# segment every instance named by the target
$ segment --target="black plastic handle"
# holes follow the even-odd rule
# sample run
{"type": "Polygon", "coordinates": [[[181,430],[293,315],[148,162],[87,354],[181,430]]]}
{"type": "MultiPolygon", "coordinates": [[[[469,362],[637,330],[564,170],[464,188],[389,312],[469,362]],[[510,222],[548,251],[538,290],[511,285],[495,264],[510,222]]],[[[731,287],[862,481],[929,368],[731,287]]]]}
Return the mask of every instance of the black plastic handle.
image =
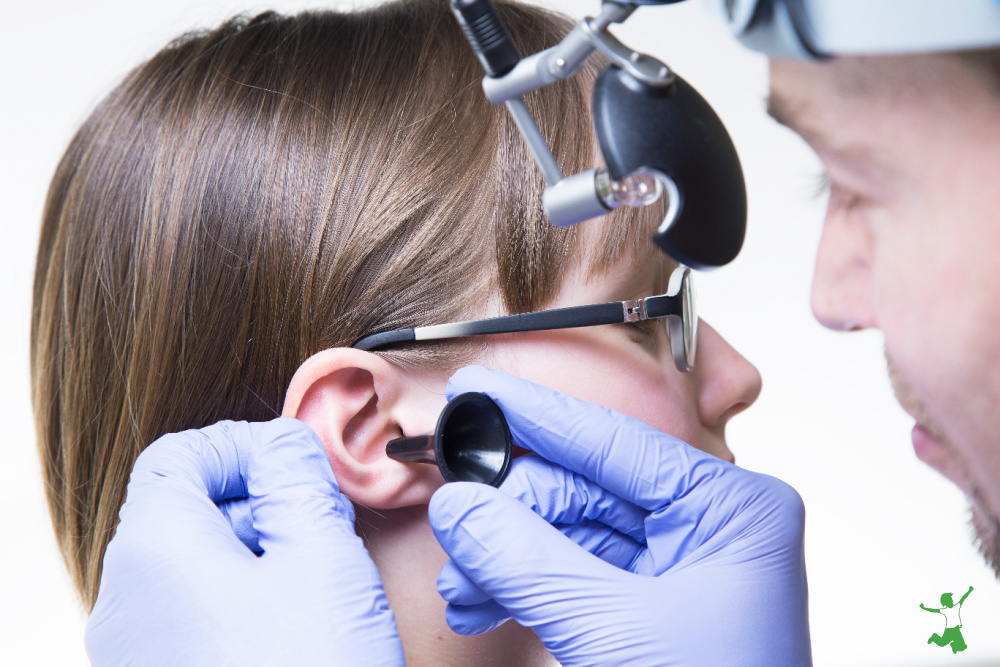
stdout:
{"type": "Polygon", "coordinates": [[[451,7],[464,33],[489,76],[498,77],[505,75],[520,61],[521,57],[508,32],[499,17],[491,0],[451,0],[451,7]]]}

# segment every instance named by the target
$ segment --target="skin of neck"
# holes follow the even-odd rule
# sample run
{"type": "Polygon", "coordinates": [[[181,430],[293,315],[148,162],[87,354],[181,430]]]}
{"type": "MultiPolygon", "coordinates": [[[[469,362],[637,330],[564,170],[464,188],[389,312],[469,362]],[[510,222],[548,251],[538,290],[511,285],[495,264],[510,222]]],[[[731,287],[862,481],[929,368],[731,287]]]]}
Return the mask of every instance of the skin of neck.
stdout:
{"type": "Polygon", "coordinates": [[[558,664],[531,630],[510,621],[493,631],[476,637],[465,637],[457,634],[448,627],[445,617],[446,603],[437,592],[436,583],[438,575],[448,558],[434,536],[429,524],[426,504],[391,510],[373,510],[356,505],[357,529],[379,570],[390,606],[393,610],[409,666],[430,665],[447,667],[474,664],[478,666],[495,666],[523,665],[538,666],[558,664]]]}

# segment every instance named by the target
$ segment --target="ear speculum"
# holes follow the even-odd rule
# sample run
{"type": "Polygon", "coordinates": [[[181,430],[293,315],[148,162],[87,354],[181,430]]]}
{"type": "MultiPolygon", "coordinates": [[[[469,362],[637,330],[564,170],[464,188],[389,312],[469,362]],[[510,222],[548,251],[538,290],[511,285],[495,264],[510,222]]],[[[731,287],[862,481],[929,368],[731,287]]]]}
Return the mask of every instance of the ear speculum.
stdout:
{"type": "Polygon", "coordinates": [[[476,392],[468,392],[455,397],[446,406],[440,415],[434,434],[406,436],[389,441],[386,446],[386,455],[399,462],[437,464],[446,482],[463,481],[479,482],[497,487],[503,482],[509,470],[512,453],[512,436],[502,411],[489,396],[476,392]]]}

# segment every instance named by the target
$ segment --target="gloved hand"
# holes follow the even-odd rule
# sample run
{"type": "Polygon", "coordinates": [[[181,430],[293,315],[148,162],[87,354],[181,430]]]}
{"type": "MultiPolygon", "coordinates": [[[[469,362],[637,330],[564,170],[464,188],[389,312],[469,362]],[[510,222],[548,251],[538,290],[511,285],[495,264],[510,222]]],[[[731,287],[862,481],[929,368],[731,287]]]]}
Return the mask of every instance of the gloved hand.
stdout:
{"type": "Polygon", "coordinates": [[[470,482],[444,485],[432,498],[429,517],[436,536],[451,558],[438,579],[438,590],[446,600],[449,625],[461,634],[477,634],[493,628],[510,616],[534,631],[562,665],[811,665],[806,579],[803,554],[804,507],[795,489],[774,478],[745,470],[697,450],[640,421],[508,375],[471,366],[456,373],[448,384],[448,396],[474,390],[488,394],[504,411],[516,443],[541,455],[517,458],[500,490],[470,482]]]}
{"type": "Polygon", "coordinates": [[[98,599],[86,627],[85,644],[93,665],[403,665],[404,657],[393,614],[388,605],[378,572],[354,529],[354,512],[350,501],[341,495],[321,443],[309,427],[294,419],[279,419],[266,423],[221,422],[206,428],[164,436],[148,447],[136,460],[117,531],[106,552],[98,599]],[[250,520],[260,555],[255,555],[235,535],[229,519],[215,504],[224,502],[233,515],[250,520]],[[232,500],[248,496],[242,504],[232,500]]]}

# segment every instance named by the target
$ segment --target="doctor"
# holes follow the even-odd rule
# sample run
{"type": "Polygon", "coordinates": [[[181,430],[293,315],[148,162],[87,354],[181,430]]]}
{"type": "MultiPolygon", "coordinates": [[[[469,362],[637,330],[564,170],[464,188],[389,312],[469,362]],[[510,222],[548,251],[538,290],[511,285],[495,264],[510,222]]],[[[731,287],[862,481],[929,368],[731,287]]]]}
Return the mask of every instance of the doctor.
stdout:
{"type": "MultiPolygon", "coordinates": [[[[720,2],[721,10],[742,42],[772,55],[770,113],[809,142],[825,166],[831,194],[813,280],[812,311],[825,326],[846,332],[875,327],[884,333],[889,370],[900,403],[914,417],[913,444],[918,457],[959,485],[971,502],[980,549],[995,570],[1000,566],[1000,411],[1000,259],[1000,51],[969,51],[1000,44],[1000,3],[989,0],[792,1],[720,2]]],[[[448,484],[434,495],[429,512],[437,537],[452,559],[438,579],[452,628],[465,634],[487,631],[511,617],[534,630],[562,664],[810,664],[803,544],[803,507],[798,495],[783,482],[720,462],[638,422],[500,373],[468,367],[451,378],[448,396],[473,390],[490,394],[508,416],[515,439],[542,455],[541,465],[515,465],[501,491],[474,484],[448,484]]],[[[341,496],[314,434],[296,421],[278,420],[267,424],[215,426],[165,437],[148,447],[136,464],[120,526],[107,552],[101,591],[86,633],[87,649],[96,666],[133,660],[139,664],[402,664],[394,621],[366,552],[354,534],[352,504],[341,496]],[[244,567],[215,505],[249,488],[256,528],[271,546],[252,568],[244,567]]]]}

